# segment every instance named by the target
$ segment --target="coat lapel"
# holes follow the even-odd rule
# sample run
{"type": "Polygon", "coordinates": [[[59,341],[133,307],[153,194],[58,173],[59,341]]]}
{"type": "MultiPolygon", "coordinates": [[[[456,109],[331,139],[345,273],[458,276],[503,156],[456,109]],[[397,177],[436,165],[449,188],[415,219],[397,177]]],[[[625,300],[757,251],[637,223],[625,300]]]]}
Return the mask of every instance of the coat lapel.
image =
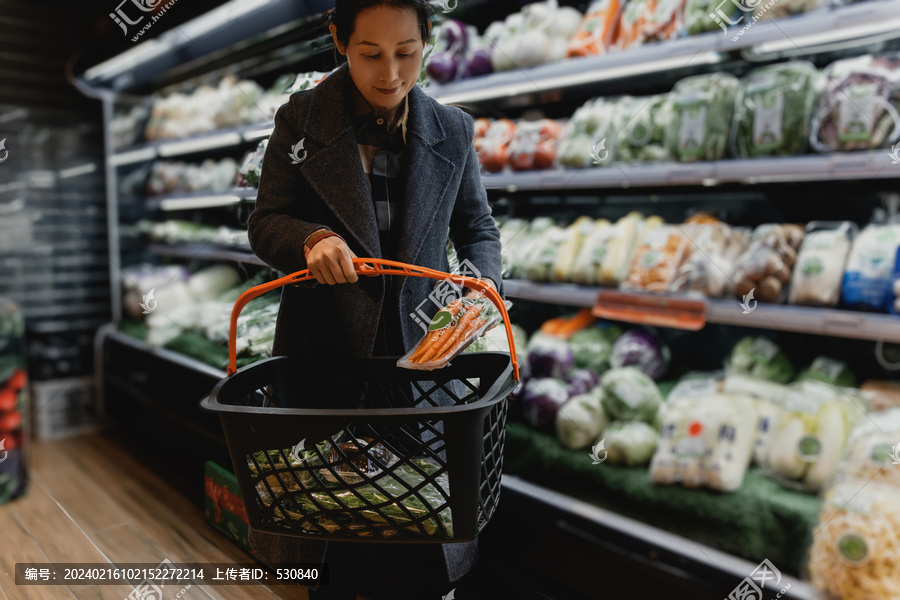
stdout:
{"type": "Polygon", "coordinates": [[[363,250],[362,256],[381,258],[380,244],[371,192],[361,163],[351,120],[352,108],[348,87],[351,83],[346,63],[318,85],[312,96],[305,131],[305,147],[310,157],[301,164],[300,171],[309,186],[329,208],[363,250]]]}
{"type": "MultiPolygon", "coordinates": [[[[410,110],[407,133],[407,166],[403,216],[401,226],[401,235],[398,253],[398,260],[414,265],[425,240],[457,168],[453,161],[435,147],[447,138],[431,100],[416,85],[409,94],[410,110]]],[[[435,232],[443,236],[447,232],[435,232]]]]}

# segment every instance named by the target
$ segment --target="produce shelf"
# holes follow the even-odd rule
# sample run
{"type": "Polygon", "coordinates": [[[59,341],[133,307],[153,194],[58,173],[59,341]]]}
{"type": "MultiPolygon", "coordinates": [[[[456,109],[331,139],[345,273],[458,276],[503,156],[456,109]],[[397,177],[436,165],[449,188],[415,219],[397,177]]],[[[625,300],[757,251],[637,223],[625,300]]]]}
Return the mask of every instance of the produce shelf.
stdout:
{"type": "Polygon", "coordinates": [[[900,164],[894,163],[889,149],[876,151],[838,153],[805,156],[725,160],[690,164],[662,163],[609,165],[604,167],[579,169],[558,169],[528,172],[488,174],[482,176],[482,182],[486,189],[500,190],[505,192],[575,189],[611,189],[672,186],[712,186],[729,183],[752,184],[802,182],[823,182],[865,179],[889,179],[900,178],[900,164]]]}
{"type": "Polygon", "coordinates": [[[231,261],[262,266],[268,265],[251,252],[225,248],[207,244],[165,244],[153,243],[148,246],[148,251],[163,256],[168,256],[180,258],[216,261],[231,261]]]}
{"type": "Polygon", "coordinates": [[[246,200],[255,200],[258,188],[235,188],[218,192],[198,192],[178,194],[157,195],[148,197],[145,202],[148,208],[166,211],[189,210],[229,206],[234,205],[246,200]]]}
{"type": "Polygon", "coordinates": [[[525,69],[511,70],[443,85],[432,84],[426,91],[444,104],[490,102],[511,96],[541,94],[579,85],[617,80],[648,74],[680,71],[721,62],[727,53],[748,50],[755,54],[773,54],[784,51],[802,52],[819,46],[879,35],[900,36],[900,0],[875,0],[860,4],[823,9],[794,17],[769,22],[757,21],[737,39],[732,40],[751,17],[747,17],[724,33],[718,31],[661,42],[600,56],[566,60],[525,69]]]}
{"type": "MultiPolygon", "coordinates": [[[[705,304],[706,322],[764,329],[859,339],[900,343],[900,317],[894,315],[835,309],[760,303],[746,315],[737,299],[713,299],[682,295],[658,296],[659,297],[691,299],[705,304]]],[[[521,280],[507,280],[503,283],[505,294],[510,297],[539,302],[579,307],[591,307],[595,305],[598,293],[603,290],[605,294],[614,295],[620,292],[604,288],[566,284],[538,283],[521,280]]],[[[627,295],[621,291],[623,298],[627,295]]]]}
{"type": "Polygon", "coordinates": [[[274,128],[272,120],[233,128],[218,130],[183,138],[160,140],[137,145],[121,149],[114,153],[111,160],[113,166],[120,166],[153,160],[157,158],[168,158],[239,146],[246,143],[260,140],[269,136],[274,128]]]}

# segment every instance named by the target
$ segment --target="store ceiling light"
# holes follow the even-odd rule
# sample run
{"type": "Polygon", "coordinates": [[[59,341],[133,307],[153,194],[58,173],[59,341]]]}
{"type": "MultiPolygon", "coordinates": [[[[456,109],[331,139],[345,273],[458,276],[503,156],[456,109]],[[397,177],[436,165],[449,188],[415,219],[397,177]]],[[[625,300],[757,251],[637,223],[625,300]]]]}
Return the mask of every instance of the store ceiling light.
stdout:
{"type": "Polygon", "coordinates": [[[446,104],[481,101],[499,98],[506,96],[515,96],[531,93],[538,93],[566,87],[666,71],[672,69],[683,68],[689,65],[706,65],[721,62],[723,57],[719,52],[709,51],[690,56],[684,55],[637,63],[632,63],[604,68],[582,69],[562,75],[532,79],[525,77],[518,81],[504,85],[494,85],[468,91],[463,91],[436,96],[439,102],[446,104]]]}
{"type": "Polygon", "coordinates": [[[769,54],[791,49],[800,49],[870,37],[876,35],[894,32],[900,34],[900,18],[891,18],[863,24],[856,26],[839,28],[803,35],[793,36],[778,40],[762,43],[749,49],[753,54],[760,55],[769,54]]]}

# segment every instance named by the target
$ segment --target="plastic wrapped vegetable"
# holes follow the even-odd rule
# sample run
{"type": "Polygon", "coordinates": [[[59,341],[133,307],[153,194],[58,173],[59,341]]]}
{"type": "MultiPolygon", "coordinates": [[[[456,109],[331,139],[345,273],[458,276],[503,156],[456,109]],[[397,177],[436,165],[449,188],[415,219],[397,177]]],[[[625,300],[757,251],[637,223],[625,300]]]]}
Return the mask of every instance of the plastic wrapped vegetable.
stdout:
{"type": "Polygon", "coordinates": [[[658,380],[665,375],[670,357],[669,348],[663,344],[649,331],[637,329],[633,329],[626,332],[614,342],[610,363],[612,368],[629,367],[635,367],[653,379],[658,380]]]}
{"type": "Polygon", "coordinates": [[[616,162],[645,161],[665,161],[668,157],[664,142],[664,134],[672,115],[672,107],[667,94],[648,97],[623,97],[617,105],[618,127],[614,145],[616,162]]]}
{"type": "Polygon", "coordinates": [[[502,275],[505,277],[512,277],[512,271],[513,258],[519,251],[523,241],[527,241],[528,236],[526,235],[529,225],[527,220],[515,218],[505,220],[499,224],[501,251],[502,275]]]}
{"type": "Polygon", "coordinates": [[[881,412],[870,413],[867,418],[859,419],[849,434],[846,450],[837,470],[837,478],[857,478],[867,481],[887,483],[896,486],[900,493],[900,469],[894,468],[900,460],[900,408],[892,408],[881,412]]]}
{"type": "Polygon", "coordinates": [[[629,0],[625,5],[622,11],[616,36],[616,48],[623,49],[637,47],[645,43],[664,40],[675,37],[679,32],[682,24],[684,0],[629,0]]]}
{"type": "Polygon", "coordinates": [[[529,249],[526,261],[526,269],[525,274],[527,278],[533,281],[551,281],[553,268],[557,260],[560,248],[569,237],[570,233],[567,229],[554,224],[548,227],[534,242],[533,246],[529,249]]]}
{"type": "Polygon", "coordinates": [[[850,251],[852,239],[857,231],[856,224],[847,221],[833,223],[813,222],[808,224],[805,237],[801,246],[793,273],[788,301],[792,304],[799,304],[821,306],[833,306],[838,303],[845,264],[850,251]]]}
{"type": "Polygon", "coordinates": [[[778,19],[813,11],[828,6],[829,0],[780,0],[769,7],[765,7],[761,2],[756,8],[753,15],[759,20],[765,20],[778,19]]]}
{"type": "Polygon", "coordinates": [[[794,367],[788,358],[774,342],[764,337],[745,336],[734,346],[726,366],[728,373],[741,373],[779,383],[786,383],[792,380],[796,372],[794,367]]]}
{"type": "Polygon", "coordinates": [[[863,479],[850,479],[838,483],[826,493],[818,526],[815,530],[809,556],[810,579],[817,588],[844,600],[863,600],[900,597],[900,579],[896,576],[900,563],[900,498],[897,487],[863,479]]]}
{"type": "Polygon", "coordinates": [[[632,263],[634,252],[639,240],[646,228],[659,226],[662,222],[658,218],[645,221],[639,213],[633,212],[620,219],[613,225],[604,220],[597,221],[594,228],[587,235],[581,247],[573,269],[572,281],[585,285],[603,285],[616,286],[627,276],[632,263]]]}
{"type": "Polygon", "coordinates": [[[608,368],[614,342],[621,334],[621,328],[612,325],[594,326],[585,328],[571,335],[568,339],[568,344],[572,351],[576,367],[590,369],[598,373],[602,373],[608,368]]]}
{"type": "Polygon", "coordinates": [[[508,148],[508,165],[515,171],[547,169],[554,165],[556,157],[556,145],[561,132],[561,125],[552,119],[542,119],[537,121],[521,121],[517,124],[508,148]]]}
{"type": "Polygon", "coordinates": [[[490,122],[482,137],[476,138],[474,144],[480,163],[486,172],[491,173],[500,172],[507,163],[509,145],[512,140],[516,125],[510,119],[498,119],[490,122]]]}
{"type": "Polygon", "coordinates": [[[630,467],[642,466],[648,464],[657,446],[658,434],[655,428],[642,421],[625,422],[613,422],[604,429],[602,434],[606,443],[607,459],[610,464],[623,464],[630,467]]]}
{"type": "Polygon", "coordinates": [[[532,377],[546,377],[563,378],[567,376],[574,367],[574,356],[572,350],[564,340],[543,334],[537,334],[532,336],[527,348],[532,377]]]}
{"type": "Polygon", "coordinates": [[[552,267],[551,280],[555,282],[567,282],[572,279],[574,266],[578,254],[587,236],[593,228],[594,221],[585,215],[577,219],[566,229],[567,237],[560,245],[557,252],[556,259],[552,267]]]}
{"type": "Polygon", "coordinates": [[[726,30],[726,23],[733,25],[739,23],[739,15],[743,15],[742,7],[740,2],[714,2],[710,0],[686,0],[684,12],[684,29],[690,36],[710,31],[726,30]]]}
{"type": "Polygon", "coordinates": [[[856,387],[856,379],[845,362],[825,356],[820,356],[813,360],[810,366],[798,375],[797,381],[815,380],[842,387],[856,387]]]}
{"type": "Polygon", "coordinates": [[[615,43],[615,30],[618,23],[621,7],[619,0],[595,0],[589,6],[580,25],[568,43],[567,52],[568,57],[579,57],[605,54],[610,46],[615,43]]]}
{"type": "Polygon", "coordinates": [[[555,423],[557,436],[561,443],[568,448],[575,450],[585,448],[596,442],[608,421],[600,401],[600,394],[596,392],[572,396],[557,413],[555,423]]]}
{"type": "Polygon", "coordinates": [[[527,68],[546,63],[561,60],[566,57],[567,43],[571,35],[577,30],[582,16],[580,12],[570,7],[559,7],[556,1],[530,3],[523,7],[521,12],[511,14],[502,23],[494,22],[485,33],[485,37],[492,39],[494,44],[491,55],[493,69],[498,72],[518,68],[527,68]]]}
{"type": "Polygon", "coordinates": [[[690,257],[693,247],[689,240],[678,227],[666,225],[646,230],[632,260],[632,265],[628,276],[622,283],[622,288],[628,290],[664,292],[671,288],[684,261],[690,257]]]}
{"type": "Polygon", "coordinates": [[[787,224],[765,224],[757,227],[752,233],[748,246],[738,258],[734,278],[735,282],[734,295],[749,304],[752,299],[764,302],[778,302],[782,300],[785,287],[791,280],[791,275],[804,234],[803,230],[799,225],[787,224]]]}
{"type": "Polygon", "coordinates": [[[761,379],[741,374],[729,374],[725,379],[723,385],[723,392],[730,394],[739,394],[755,398],[757,416],[755,440],[753,450],[753,459],[756,464],[763,464],[767,458],[770,444],[779,426],[779,418],[781,414],[780,405],[788,390],[786,386],[761,379]]]}
{"type": "Polygon", "coordinates": [[[588,101],[576,110],[563,128],[557,147],[557,161],[560,166],[572,168],[581,168],[601,166],[609,164],[614,151],[614,140],[616,132],[618,101],[601,98],[596,98],[588,101]]]}
{"type": "Polygon", "coordinates": [[[900,225],[870,224],[862,230],[853,243],[847,262],[841,289],[841,300],[847,307],[855,309],[871,309],[879,311],[886,311],[891,299],[891,273],[894,266],[894,258],[900,245],[900,225]]]}
{"type": "Polygon", "coordinates": [[[743,231],[734,229],[719,221],[711,218],[700,220],[692,218],[681,228],[690,241],[692,250],[681,265],[675,278],[670,284],[669,290],[679,292],[699,292],[708,297],[721,297],[731,292],[732,283],[731,278],[734,272],[734,265],[738,257],[745,247],[748,237],[743,231]]]}
{"type": "Polygon", "coordinates": [[[236,176],[235,185],[240,187],[245,186],[254,187],[258,187],[264,157],[268,142],[268,138],[259,142],[255,150],[248,152],[243,159],[236,176]]]}
{"type": "Polygon", "coordinates": [[[532,427],[539,428],[555,422],[558,410],[570,399],[569,387],[565,382],[559,379],[544,377],[537,377],[529,380],[525,383],[522,401],[522,412],[525,419],[532,427]]]}
{"type": "Polygon", "coordinates": [[[556,226],[552,218],[548,217],[537,217],[531,221],[526,231],[517,235],[516,240],[515,253],[510,254],[509,277],[514,278],[528,278],[528,271],[534,254],[539,247],[538,242],[548,229],[556,226]]]}
{"type": "Polygon", "coordinates": [[[744,157],[794,155],[804,153],[808,146],[810,121],[814,108],[821,80],[820,75],[812,63],[805,61],[795,61],[762,67],[752,71],[742,78],[737,103],[736,126],[736,155],[744,157]]]}
{"type": "Polygon", "coordinates": [[[717,160],[725,157],[734,113],[735,98],[738,87],[738,80],[734,76],[724,73],[715,73],[688,77],[678,82],[673,89],[670,97],[673,105],[673,115],[666,132],[665,143],[668,152],[671,157],[681,162],[708,161],[717,160]]]}
{"type": "Polygon", "coordinates": [[[900,116],[897,111],[900,106],[900,78],[897,73],[900,68],[900,56],[893,54],[874,57],[870,55],[838,61],[824,69],[827,83],[819,95],[811,129],[811,145],[816,151],[825,152],[887,148],[900,141],[900,116]]]}
{"type": "Polygon", "coordinates": [[[613,419],[627,421],[638,419],[649,423],[653,422],[661,403],[661,395],[654,381],[641,371],[633,367],[623,367],[610,369],[602,376],[600,385],[602,389],[602,404],[607,415],[613,419]]]}

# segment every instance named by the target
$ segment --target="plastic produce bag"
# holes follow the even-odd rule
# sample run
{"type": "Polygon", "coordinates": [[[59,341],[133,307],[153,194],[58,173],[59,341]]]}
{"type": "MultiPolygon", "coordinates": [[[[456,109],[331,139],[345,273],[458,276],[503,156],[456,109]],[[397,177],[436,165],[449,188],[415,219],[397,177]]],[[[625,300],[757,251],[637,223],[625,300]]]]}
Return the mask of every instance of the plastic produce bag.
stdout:
{"type": "Polygon", "coordinates": [[[896,468],[900,463],[900,408],[892,408],[884,411],[871,413],[865,418],[858,419],[849,435],[844,456],[837,467],[836,479],[855,478],[867,481],[886,483],[897,486],[897,493],[900,494],[900,468],[896,468]]]}
{"type": "Polygon", "coordinates": [[[571,58],[605,54],[611,45],[615,43],[615,31],[618,23],[621,7],[619,0],[594,0],[589,6],[579,27],[570,40],[567,49],[567,56],[571,58]]]}
{"type": "Polygon", "coordinates": [[[840,288],[843,278],[845,265],[857,228],[854,223],[847,221],[830,223],[822,222],[812,222],[808,224],[805,236],[799,251],[791,282],[791,286],[788,299],[789,303],[820,306],[836,306],[840,297],[840,288]]]}
{"type": "Polygon", "coordinates": [[[736,260],[746,245],[748,236],[741,230],[733,229],[718,220],[710,218],[699,218],[691,220],[680,228],[689,241],[692,249],[679,268],[676,276],[669,286],[669,290],[677,292],[698,292],[708,297],[721,297],[732,291],[732,283],[731,278],[736,260]]]}
{"type": "Polygon", "coordinates": [[[828,6],[828,0],[780,0],[764,10],[763,11],[761,2],[754,12],[754,16],[759,20],[767,20],[784,18],[813,11],[828,6]]]}
{"type": "Polygon", "coordinates": [[[640,46],[645,43],[664,40],[675,37],[679,33],[681,26],[684,0],[629,0],[622,9],[616,36],[616,47],[621,50],[640,46]]]}
{"type": "Polygon", "coordinates": [[[735,154],[742,157],[795,155],[804,153],[808,147],[810,121],[821,84],[821,76],[812,63],[805,61],[795,61],[762,67],[752,71],[742,78],[737,102],[735,154]]]}
{"type": "Polygon", "coordinates": [[[811,145],[816,151],[827,152],[889,148],[900,140],[900,54],[891,54],[880,56],[867,55],[835,62],[825,68],[826,84],[819,96],[811,128],[811,145]]]}
{"type": "Polygon", "coordinates": [[[672,117],[672,107],[667,94],[647,97],[623,97],[618,103],[618,121],[614,145],[616,162],[647,161],[662,161],[669,158],[664,144],[665,131],[672,117]]]}
{"type": "Polygon", "coordinates": [[[900,245],[900,225],[870,224],[861,231],[854,241],[848,258],[842,284],[841,297],[843,304],[854,309],[871,309],[886,312],[891,299],[891,272],[894,266],[894,258],[900,245]]]}
{"type": "Polygon", "coordinates": [[[674,387],[669,392],[666,399],[669,403],[683,398],[690,399],[702,398],[708,396],[714,395],[722,392],[724,373],[720,371],[711,373],[697,372],[689,373],[682,377],[674,387]]]}
{"type": "Polygon", "coordinates": [[[662,484],[680,483],[687,487],[705,486],[722,491],[736,491],[741,485],[750,462],[754,441],[755,403],[745,395],[716,395],[697,398],[681,398],[667,403],[661,413],[661,431],[658,447],[651,460],[650,471],[651,481],[662,484]]]}
{"type": "Polygon", "coordinates": [[[476,125],[476,136],[474,144],[480,163],[486,173],[496,173],[502,171],[508,160],[508,147],[512,140],[515,132],[515,124],[512,120],[503,118],[491,121],[479,119],[476,125]]]}
{"type": "MultiPolygon", "coordinates": [[[[429,326],[426,334],[415,347],[398,360],[397,366],[417,370],[432,370],[444,367],[470,344],[502,321],[500,312],[488,298],[464,297],[455,300],[435,314],[429,326]]],[[[513,303],[506,301],[507,308],[511,307],[513,303]]]]}
{"type": "Polygon", "coordinates": [[[556,225],[551,217],[537,217],[531,221],[526,230],[517,234],[510,244],[509,253],[509,278],[527,278],[530,260],[538,245],[538,241],[548,229],[556,225]]]}
{"type": "Polygon", "coordinates": [[[555,261],[552,267],[550,279],[555,282],[568,282],[572,279],[575,262],[584,241],[593,228],[594,223],[591,218],[582,215],[566,229],[567,237],[558,247],[555,261]]]}
{"type": "Polygon", "coordinates": [[[809,578],[816,587],[842,600],[864,600],[900,597],[900,579],[897,575],[900,564],[900,494],[897,487],[863,479],[852,479],[839,482],[826,493],[818,526],[815,530],[809,557],[809,578]]]}
{"type": "Polygon", "coordinates": [[[734,113],[735,99],[738,87],[738,78],[726,73],[714,73],[707,75],[697,75],[680,80],[673,89],[670,96],[673,107],[673,115],[666,132],[665,143],[669,155],[674,159],[681,162],[710,161],[725,158],[734,113]]]}
{"type": "Polygon", "coordinates": [[[542,119],[538,121],[521,121],[517,124],[508,148],[508,163],[513,171],[548,169],[554,165],[556,157],[556,146],[562,129],[559,123],[551,119],[542,119]]]}
{"type": "Polygon", "coordinates": [[[640,244],[635,251],[630,271],[627,277],[622,283],[621,287],[626,290],[665,292],[671,288],[682,265],[691,255],[693,247],[690,241],[678,227],[666,225],[660,227],[650,228],[645,231],[640,244]]]}
{"type": "Polygon", "coordinates": [[[729,374],[725,379],[723,385],[723,392],[730,394],[740,394],[754,398],[757,414],[755,439],[753,449],[753,461],[759,465],[763,464],[767,458],[774,431],[779,427],[779,418],[782,413],[780,409],[781,403],[788,390],[786,386],[761,379],[741,374],[729,374]]]}
{"type": "Polygon", "coordinates": [[[798,375],[797,381],[801,381],[812,380],[843,387],[856,387],[856,379],[845,362],[825,356],[818,356],[812,362],[810,366],[798,375]]]}
{"type": "Polygon", "coordinates": [[[571,232],[565,228],[553,224],[548,227],[535,241],[528,255],[526,265],[526,277],[533,281],[551,281],[553,269],[559,255],[559,250],[569,237],[571,232]]]}
{"type": "Polygon", "coordinates": [[[751,235],[748,246],[738,258],[734,278],[736,282],[734,294],[749,306],[751,300],[755,299],[765,302],[780,302],[784,295],[785,286],[790,282],[792,270],[797,260],[797,253],[802,242],[804,232],[802,226],[790,224],[765,224],[757,227],[751,235]]]}
{"type": "Polygon", "coordinates": [[[596,98],[588,101],[576,110],[563,127],[557,147],[557,162],[561,167],[580,168],[603,166],[612,162],[616,129],[618,105],[617,99],[596,98]]]}
{"type": "Polygon", "coordinates": [[[640,238],[646,228],[659,226],[663,222],[658,218],[651,218],[645,221],[639,213],[632,212],[611,225],[603,220],[598,221],[593,229],[584,240],[573,271],[573,280],[584,285],[599,285],[616,286],[626,277],[631,266],[635,249],[640,238]]]}
{"type": "Polygon", "coordinates": [[[740,3],[732,0],[686,0],[684,12],[684,31],[689,35],[694,35],[726,28],[726,24],[737,24],[739,19],[734,18],[744,14],[740,3]]]}

